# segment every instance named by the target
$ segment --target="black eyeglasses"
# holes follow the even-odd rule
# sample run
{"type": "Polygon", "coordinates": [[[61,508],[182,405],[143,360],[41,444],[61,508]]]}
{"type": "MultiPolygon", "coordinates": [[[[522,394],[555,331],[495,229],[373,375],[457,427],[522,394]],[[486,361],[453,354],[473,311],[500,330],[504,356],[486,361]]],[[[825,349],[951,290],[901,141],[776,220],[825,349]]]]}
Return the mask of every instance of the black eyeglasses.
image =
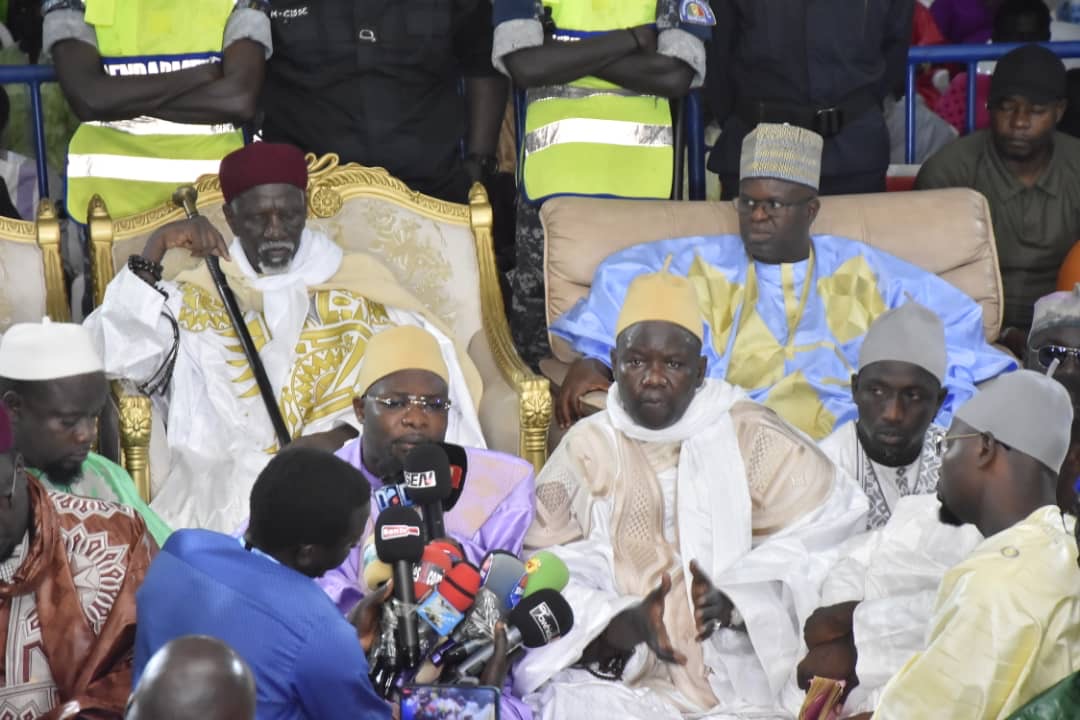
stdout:
{"type": "Polygon", "coordinates": [[[774,198],[762,200],[742,196],[738,196],[733,200],[737,213],[742,214],[752,214],[757,207],[762,207],[770,217],[774,217],[788,209],[804,205],[810,202],[814,198],[806,198],[801,200],[789,202],[782,201],[774,198]]]}
{"type": "Polygon", "coordinates": [[[1072,357],[1074,361],[1080,363],[1080,348],[1077,348],[1052,344],[1047,344],[1036,348],[1028,348],[1032,351],[1036,353],[1036,357],[1040,365],[1048,369],[1055,360],[1062,364],[1068,357],[1072,357]]]}

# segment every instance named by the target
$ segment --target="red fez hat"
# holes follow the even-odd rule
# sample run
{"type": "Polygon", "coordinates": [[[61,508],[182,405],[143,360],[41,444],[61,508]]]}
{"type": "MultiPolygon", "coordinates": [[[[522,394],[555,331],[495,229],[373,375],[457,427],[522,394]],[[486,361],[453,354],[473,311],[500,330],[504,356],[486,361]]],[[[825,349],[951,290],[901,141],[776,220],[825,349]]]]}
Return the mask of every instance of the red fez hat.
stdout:
{"type": "Polygon", "coordinates": [[[4,403],[0,400],[0,453],[6,453],[10,451],[14,444],[14,434],[8,409],[4,403]]]}
{"type": "Polygon", "coordinates": [[[270,184],[291,184],[303,190],[307,188],[307,163],[301,150],[292,145],[275,143],[255,142],[233,152],[221,160],[219,178],[225,202],[230,202],[236,197],[255,186],[270,184]]]}

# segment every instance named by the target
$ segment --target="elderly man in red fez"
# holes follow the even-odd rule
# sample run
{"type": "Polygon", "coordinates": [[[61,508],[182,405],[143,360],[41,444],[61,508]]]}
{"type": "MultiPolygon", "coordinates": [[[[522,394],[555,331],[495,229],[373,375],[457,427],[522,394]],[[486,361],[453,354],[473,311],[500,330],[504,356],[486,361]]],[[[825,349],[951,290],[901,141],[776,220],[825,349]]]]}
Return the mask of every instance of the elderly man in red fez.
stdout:
{"type": "Polygon", "coordinates": [[[269,412],[232,323],[205,263],[189,261],[216,255],[235,296],[268,379],[268,385],[290,437],[314,436],[326,447],[336,449],[360,431],[352,407],[354,385],[368,339],[380,330],[399,325],[419,325],[437,337],[451,374],[448,440],[471,446],[484,446],[475,411],[480,391],[479,375],[465,354],[454,346],[446,329],[373,256],[345,252],[324,233],[306,225],[307,166],[302,152],[289,144],[254,143],[222,159],[220,172],[225,218],[232,235],[228,241],[204,216],[170,223],[152,233],[141,255],[133,255],[107,288],[103,304],[85,321],[95,338],[109,377],[131,380],[154,399],[156,411],[167,421],[167,464],[152,450],[152,508],[173,527],[199,527],[232,532],[246,516],[250,485],[280,444],[269,412]],[[186,270],[163,277],[163,261],[168,250],[186,250],[186,270]]]}

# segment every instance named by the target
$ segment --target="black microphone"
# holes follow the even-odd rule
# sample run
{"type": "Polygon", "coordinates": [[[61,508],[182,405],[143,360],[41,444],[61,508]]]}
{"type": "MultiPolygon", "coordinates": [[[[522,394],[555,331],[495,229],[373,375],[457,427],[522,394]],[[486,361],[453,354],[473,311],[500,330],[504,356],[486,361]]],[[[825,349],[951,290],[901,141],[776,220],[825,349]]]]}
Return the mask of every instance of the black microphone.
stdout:
{"type": "Polygon", "coordinates": [[[403,462],[403,482],[407,493],[414,503],[423,507],[424,525],[427,531],[428,540],[438,539],[446,536],[443,518],[443,503],[452,493],[452,479],[449,460],[445,451],[434,443],[418,445],[410,451],[403,462]]]}
{"type": "MultiPolygon", "coordinates": [[[[573,626],[574,616],[570,605],[559,592],[545,588],[525,598],[510,612],[508,619],[507,638],[508,642],[507,653],[511,653],[521,646],[533,648],[545,645],[569,632],[573,626]]],[[[493,641],[468,657],[456,668],[455,681],[460,681],[479,672],[483,666],[494,654],[494,645],[493,641]]]]}
{"type": "Polygon", "coordinates": [[[403,653],[403,667],[416,668],[421,658],[417,621],[414,609],[416,601],[413,579],[413,564],[419,562],[423,556],[424,546],[421,520],[416,511],[410,508],[398,506],[388,508],[380,513],[374,530],[376,551],[379,559],[393,566],[394,600],[398,623],[396,633],[398,647],[403,653]]]}
{"type": "Polygon", "coordinates": [[[441,442],[436,444],[442,448],[447,455],[449,461],[451,474],[451,493],[442,503],[444,513],[453,510],[463,491],[468,471],[468,457],[467,452],[463,446],[445,442],[441,442]]]}

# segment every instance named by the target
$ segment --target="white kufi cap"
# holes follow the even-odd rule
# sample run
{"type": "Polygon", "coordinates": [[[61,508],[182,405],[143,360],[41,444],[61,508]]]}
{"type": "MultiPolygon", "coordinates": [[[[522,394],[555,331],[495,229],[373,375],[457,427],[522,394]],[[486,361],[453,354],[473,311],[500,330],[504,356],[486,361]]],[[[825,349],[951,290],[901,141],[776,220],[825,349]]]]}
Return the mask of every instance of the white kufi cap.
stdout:
{"type": "Polygon", "coordinates": [[[0,339],[0,377],[11,380],[34,381],[45,381],[103,371],[104,367],[88,330],[79,324],[52,322],[46,317],[41,323],[21,323],[11,326],[0,339]]]}

